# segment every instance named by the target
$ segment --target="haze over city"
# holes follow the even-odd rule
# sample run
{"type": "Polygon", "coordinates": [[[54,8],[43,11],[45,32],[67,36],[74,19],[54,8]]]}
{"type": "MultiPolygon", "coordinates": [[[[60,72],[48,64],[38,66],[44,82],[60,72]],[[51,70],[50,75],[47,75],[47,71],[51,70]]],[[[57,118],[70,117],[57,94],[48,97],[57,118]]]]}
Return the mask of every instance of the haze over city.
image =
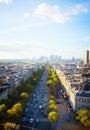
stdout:
{"type": "Polygon", "coordinates": [[[70,58],[73,56],[77,58],[83,58],[83,53],[86,49],[90,50],[90,1],[88,0],[67,0],[54,0],[50,1],[46,0],[20,0],[22,1],[16,0],[0,0],[0,59],[11,59],[26,58],[39,57],[43,55],[48,56],[52,54],[59,55],[65,58],[70,58]]]}

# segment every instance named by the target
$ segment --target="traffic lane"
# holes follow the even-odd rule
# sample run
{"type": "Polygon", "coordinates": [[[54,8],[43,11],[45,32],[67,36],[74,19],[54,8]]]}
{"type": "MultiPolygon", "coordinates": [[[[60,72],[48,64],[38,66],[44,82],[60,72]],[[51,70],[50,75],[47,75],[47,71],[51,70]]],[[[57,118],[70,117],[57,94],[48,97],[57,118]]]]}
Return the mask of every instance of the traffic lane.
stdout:
{"type": "MultiPolygon", "coordinates": [[[[38,106],[35,110],[34,108],[35,113],[34,111],[34,117],[32,118],[36,119],[39,118],[39,119],[43,117],[44,117],[44,111],[46,111],[48,106],[48,104],[46,105],[46,101],[45,103],[44,98],[40,98],[40,103],[39,101],[38,106]],[[46,106],[44,106],[45,104],[46,106]],[[43,110],[43,114],[42,112],[43,110]],[[41,106],[41,107],[40,108],[40,106],[41,106]],[[36,109],[37,109],[37,110],[36,111],[36,109]]],[[[35,126],[37,124],[32,125],[35,126]]]]}
{"type": "MultiPolygon", "coordinates": [[[[25,120],[24,125],[26,123],[27,124],[34,127],[36,125],[35,120],[38,116],[40,114],[38,114],[40,110],[39,109],[39,105],[41,102],[42,97],[41,99],[40,95],[42,92],[48,90],[45,88],[47,87],[42,84],[46,82],[44,80],[43,82],[39,81],[41,82],[37,85],[36,90],[33,94],[32,97],[32,101],[27,104],[29,105],[25,108],[29,110],[26,112],[25,113],[25,118],[24,116],[25,120]],[[38,100],[38,102],[36,102],[37,95],[38,97],[39,95],[38,100]],[[34,119],[33,123],[32,121],[31,118],[32,119],[34,119]],[[39,91],[38,89],[39,89],[40,89],[39,91]],[[37,89],[38,91],[37,93],[37,89]]],[[[43,102],[44,102],[44,98],[42,101],[43,102]]],[[[45,93],[44,96],[45,97],[46,97],[45,93]]],[[[47,94],[47,98],[48,100],[48,96],[47,94]]]]}
{"type": "MultiPolygon", "coordinates": [[[[43,101],[41,97],[39,101],[41,101],[37,103],[36,104],[34,100],[31,104],[29,103],[28,107],[26,109],[27,111],[25,113],[23,118],[25,118],[25,120],[28,124],[28,120],[29,121],[32,119],[37,119],[35,118],[40,117],[40,114],[41,110],[39,108],[40,103],[42,106],[45,104],[44,98],[43,101]]],[[[48,105],[48,104],[45,106],[44,107],[46,110],[48,105]]],[[[35,124],[36,123],[33,123],[33,127],[35,124]]],[[[42,115],[41,116],[42,118],[42,115]]]]}
{"type": "Polygon", "coordinates": [[[47,120],[42,119],[39,124],[38,123],[37,129],[42,130],[51,130],[51,125],[49,121],[47,120]]]}

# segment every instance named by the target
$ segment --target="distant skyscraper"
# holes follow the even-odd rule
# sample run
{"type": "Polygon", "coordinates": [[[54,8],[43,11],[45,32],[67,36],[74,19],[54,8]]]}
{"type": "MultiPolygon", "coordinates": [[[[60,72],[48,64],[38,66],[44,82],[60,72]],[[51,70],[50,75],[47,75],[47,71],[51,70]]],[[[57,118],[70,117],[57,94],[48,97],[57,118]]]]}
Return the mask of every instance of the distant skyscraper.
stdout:
{"type": "Polygon", "coordinates": [[[50,59],[52,62],[57,62],[61,61],[61,56],[53,55],[52,55],[51,54],[50,59]]]}
{"type": "Polygon", "coordinates": [[[84,64],[89,64],[89,50],[86,50],[84,56],[84,64]]]}

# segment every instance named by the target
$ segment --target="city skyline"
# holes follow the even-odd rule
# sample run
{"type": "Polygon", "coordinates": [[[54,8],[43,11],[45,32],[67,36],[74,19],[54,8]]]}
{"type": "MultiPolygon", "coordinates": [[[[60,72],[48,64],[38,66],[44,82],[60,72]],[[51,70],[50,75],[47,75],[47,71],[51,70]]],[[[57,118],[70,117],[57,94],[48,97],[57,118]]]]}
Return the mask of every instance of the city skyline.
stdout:
{"type": "Polygon", "coordinates": [[[86,0],[87,1],[81,0],[77,1],[77,0],[72,1],[70,0],[67,3],[67,0],[56,1],[52,0],[53,1],[43,0],[33,0],[22,0],[22,2],[17,0],[0,0],[0,53],[0,59],[22,59],[27,57],[28,58],[44,56],[49,56],[53,54],[56,55],[61,56],[64,58],[70,58],[74,56],[76,58],[83,58],[83,54],[85,50],[90,50],[90,10],[89,5],[90,7],[90,1],[86,0]]]}

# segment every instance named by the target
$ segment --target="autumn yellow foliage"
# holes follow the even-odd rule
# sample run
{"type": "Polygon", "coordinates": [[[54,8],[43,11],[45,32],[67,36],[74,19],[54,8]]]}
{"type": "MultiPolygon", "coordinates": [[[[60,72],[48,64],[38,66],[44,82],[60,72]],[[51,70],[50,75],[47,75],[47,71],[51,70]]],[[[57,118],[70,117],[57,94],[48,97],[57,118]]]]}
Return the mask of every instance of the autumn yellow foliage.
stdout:
{"type": "Polygon", "coordinates": [[[50,104],[52,105],[48,105],[50,106],[48,107],[49,111],[54,110],[54,111],[58,111],[58,106],[54,104],[50,104]]]}
{"type": "Polygon", "coordinates": [[[20,117],[23,111],[23,109],[21,103],[16,103],[11,109],[7,110],[7,113],[8,119],[12,121],[13,120],[18,120],[20,117]]]}
{"type": "Polygon", "coordinates": [[[51,123],[53,123],[58,121],[60,117],[58,113],[54,111],[53,111],[48,114],[48,118],[51,123]]]}
{"type": "Polygon", "coordinates": [[[77,114],[76,119],[80,121],[84,126],[89,127],[90,127],[90,111],[86,109],[82,108],[84,109],[81,109],[75,113],[77,114]]]}

